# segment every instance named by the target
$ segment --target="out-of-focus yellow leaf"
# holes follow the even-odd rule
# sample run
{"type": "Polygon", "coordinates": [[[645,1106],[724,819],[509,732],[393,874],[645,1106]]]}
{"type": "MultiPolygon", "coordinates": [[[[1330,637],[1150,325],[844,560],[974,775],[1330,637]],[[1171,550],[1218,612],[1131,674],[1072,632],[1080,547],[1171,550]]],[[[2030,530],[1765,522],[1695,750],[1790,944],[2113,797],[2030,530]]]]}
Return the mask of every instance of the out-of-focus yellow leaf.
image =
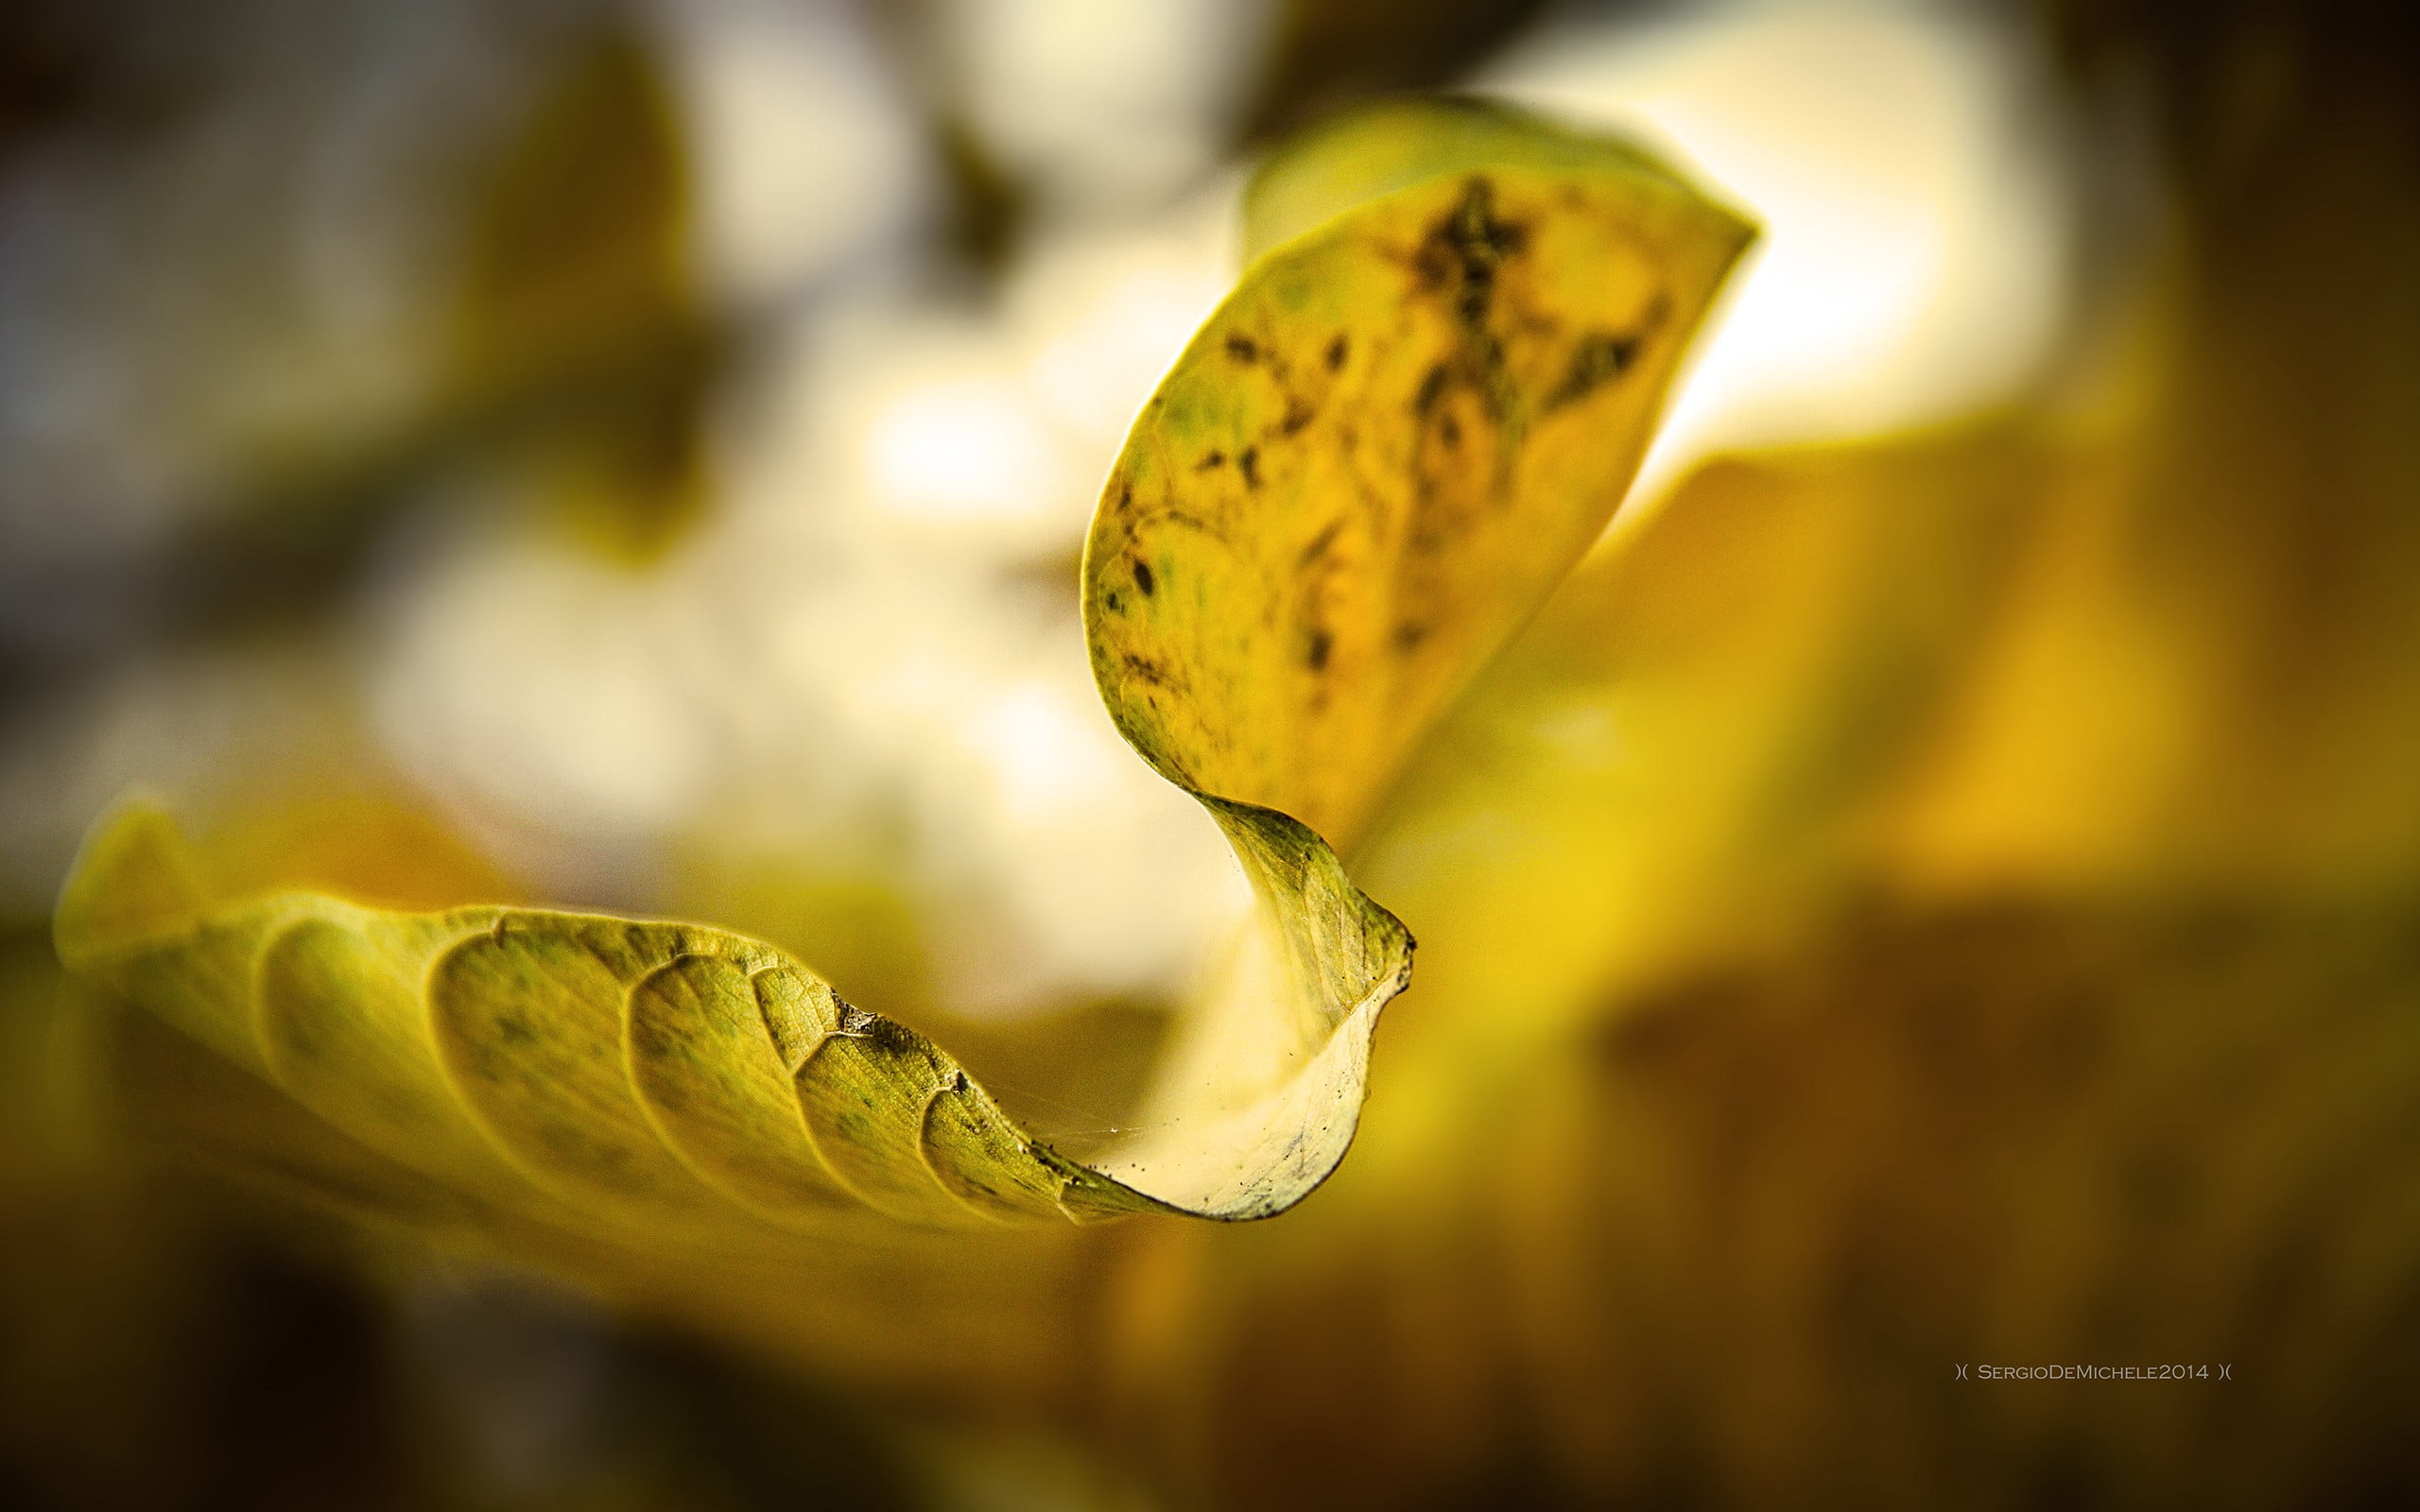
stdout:
{"type": "Polygon", "coordinates": [[[765,1227],[825,1230],[873,1211],[928,1227],[1156,1210],[1238,1220],[1282,1211],[1326,1177],[1354,1135],[1376,1014],[1409,981],[1410,936],[1350,880],[1328,841],[1351,836],[1434,716],[1523,622],[1599,531],[1629,481],[1685,340],[1750,233],[1746,224],[1617,145],[1518,144],[1547,129],[1508,115],[1482,140],[1512,161],[1499,169],[1469,146],[1468,107],[1399,113],[1384,136],[1443,132],[1432,176],[1391,166],[1350,206],[1258,261],[1163,383],[1111,473],[1085,558],[1086,623],[1103,698],[1141,754],[1201,800],[1228,835],[1260,899],[1258,923],[1200,1025],[1215,1053],[1178,1057],[1152,1128],[1098,1168],[1074,1163],[1011,1123],[949,1055],[911,1029],[851,1006],[821,978],[769,946],[716,929],[487,906],[399,914],[302,891],[221,901],[193,873],[163,816],[138,808],[95,832],[61,900],[55,933],[63,961],[287,1097],[379,1162],[563,1230],[702,1243],[765,1227]]]}
{"type": "Polygon", "coordinates": [[[1428,1027],[1487,1024],[1445,1053],[1454,1057],[1569,1029],[1615,975],[1634,979],[1692,954],[1737,954],[1774,943],[1807,897],[1820,896],[1876,836],[1893,792],[1938,722],[1940,702],[1979,654],[2030,496],[2048,470],[2044,447],[2022,423],[1995,422],[1876,446],[1797,449],[1716,459],[1651,511],[1624,520],[1512,651],[1475,684],[1410,768],[1367,856],[1367,875],[1424,935],[1430,989],[1470,1007],[1428,1027]]]}

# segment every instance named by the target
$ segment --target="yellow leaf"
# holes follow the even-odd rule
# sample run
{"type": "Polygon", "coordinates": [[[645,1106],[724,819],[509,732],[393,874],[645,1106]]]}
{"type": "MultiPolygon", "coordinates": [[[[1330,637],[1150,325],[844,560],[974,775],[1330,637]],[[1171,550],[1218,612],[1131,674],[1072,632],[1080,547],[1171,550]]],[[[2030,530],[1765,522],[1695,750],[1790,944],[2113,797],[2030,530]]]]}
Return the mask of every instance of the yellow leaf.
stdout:
{"type": "MultiPolygon", "coordinates": [[[[1773,944],[1870,852],[1908,774],[1987,636],[2031,495],[2049,468],[2031,426],[1996,421],[1882,444],[1799,448],[1718,458],[1694,472],[1651,512],[1625,518],[1514,648],[1477,681],[1421,753],[1369,848],[1364,873],[1424,936],[1426,986],[1458,1011],[1425,1019],[1413,1041],[1435,1044],[1443,1074],[1466,1077],[1476,1052],[1515,1053],[1586,1021],[1615,982],[1643,980],[1684,960],[1736,956],[1773,944]]],[[[1450,1099],[1412,1097],[1431,1120],[1451,1122],[1450,1099]]]]}
{"type": "MultiPolygon", "coordinates": [[[[1745,224],[1619,145],[1595,144],[1501,115],[1472,155],[1470,106],[1393,111],[1383,137],[1441,133],[1432,174],[1393,166],[1354,202],[1259,259],[1164,381],[1112,472],[1086,551],[1085,620],[1102,696],[1138,751],[1200,799],[1229,837],[1260,902],[1258,923],[1168,1070],[1151,1127],[1095,1168],[1067,1160],[1009,1120],[951,1056],[913,1030],[851,1006],[821,978],[769,946],[717,929],[493,906],[403,914],[305,892],[211,900],[161,816],[137,808],[96,832],[62,899],[56,931],[62,960],[282,1093],[370,1154],[491,1207],[568,1231],[738,1251],[785,1228],[826,1233],[868,1211],[927,1227],[1158,1211],[1236,1220],[1280,1212],[1326,1177],[1355,1133],[1376,1014],[1409,981],[1410,936],[1351,881],[1329,841],[1350,841],[1427,726],[1587,548],[1626,488],[1685,340],[1750,232],[1745,224]]],[[[1333,168],[1356,127],[1305,149],[1333,168]]]]}
{"type": "Polygon", "coordinates": [[[1481,169],[1519,166],[1586,173],[1626,170],[1664,180],[1693,199],[1701,193],[1647,152],[1620,139],[1565,129],[1549,119],[1500,103],[1471,96],[1405,97],[1381,100],[1336,115],[1303,131],[1259,167],[1244,198],[1244,253],[1249,261],[1356,204],[1438,177],[1481,169]]]}
{"type": "Polygon", "coordinates": [[[1118,727],[1163,775],[1193,791],[1289,813],[1333,844],[1349,847],[1410,748],[1453,695],[1519,628],[1601,531],[1634,472],[1685,344],[1753,230],[1620,145],[1597,145],[1465,106],[1430,106],[1334,127],[1265,169],[1253,201],[1263,222],[1288,229],[1365,168],[1385,194],[1268,251],[1177,361],[1114,470],[1086,548],[1085,613],[1097,678],[1118,727]],[[1420,150],[1431,129],[1446,150],[1420,150]]]}

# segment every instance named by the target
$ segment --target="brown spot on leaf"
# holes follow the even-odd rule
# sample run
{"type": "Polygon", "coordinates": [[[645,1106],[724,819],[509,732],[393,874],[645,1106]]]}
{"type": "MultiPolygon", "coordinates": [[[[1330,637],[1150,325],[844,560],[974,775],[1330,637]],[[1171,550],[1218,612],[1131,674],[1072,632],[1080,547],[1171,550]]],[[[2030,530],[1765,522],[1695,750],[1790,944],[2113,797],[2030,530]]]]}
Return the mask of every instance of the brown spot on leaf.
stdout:
{"type": "Polygon", "coordinates": [[[1425,376],[1414,397],[1412,407],[1416,416],[1425,418],[1443,395],[1451,379],[1449,365],[1441,362],[1433,366],[1425,376]]]}
{"type": "Polygon", "coordinates": [[[1305,653],[1305,665],[1315,672],[1325,670],[1332,647],[1332,639],[1328,631],[1323,628],[1314,628],[1310,634],[1305,653]]]}
{"type": "Polygon", "coordinates": [[[1155,576],[1149,563],[1139,558],[1133,558],[1131,562],[1132,577],[1137,588],[1148,598],[1155,594],[1155,576]]]}
{"type": "Polygon", "coordinates": [[[1494,185],[1486,176],[1475,176],[1467,180],[1458,205],[1431,229],[1414,257],[1414,267],[1425,286],[1437,290],[1455,284],[1454,307],[1457,318],[1470,332],[1483,328],[1493,300],[1500,263],[1526,250],[1529,233],[1526,225],[1497,219],[1494,213],[1494,185]]]}
{"type": "Polygon", "coordinates": [[[1544,408],[1549,411],[1583,398],[1599,387],[1620,378],[1635,361],[1642,347],[1669,315],[1669,301],[1660,292],[1651,303],[1636,328],[1625,333],[1593,332],[1578,342],[1564,375],[1545,400],[1544,408]]]}
{"type": "Polygon", "coordinates": [[[1223,465],[1225,461],[1225,454],[1221,450],[1214,449],[1204,455],[1197,465],[1197,471],[1206,471],[1215,469],[1223,465]]]}
{"type": "Polygon", "coordinates": [[[1225,351],[1230,357],[1240,363],[1250,364],[1257,359],[1260,351],[1250,337],[1237,334],[1227,335],[1225,342],[1225,351]]]}
{"type": "Polygon", "coordinates": [[[1340,371],[1344,365],[1348,354],[1348,339],[1345,335],[1340,334],[1331,340],[1324,352],[1325,366],[1330,372],[1340,371]]]}
{"type": "Polygon", "coordinates": [[[1256,489],[1259,484],[1256,447],[1246,447],[1237,458],[1238,469],[1248,487],[1256,489]]]}
{"type": "Polygon", "coordinates": [[[1564,376],[1545,399],[1545,408],[1550,411],[1584,397],[1602,384],[1620,377],[1635,360],[1639,343],[1635,336],[1596,333],[1582,338],[1577,345],[1564,376]]]}
{"type": "Polygon", "coordinates": [[[1398,654],[1407,654],[1418,647],[1428,634],[1427,627],[1413,622],[1402,622],[1395,627],[1391,637],[1391,643],[1398,654]]]}
{"type": "Polygon", "coordinates": [[[1158,663],[1138,653],[1127,652],[1122,655],[1122,662],[1137,679],[1154,687],[1168,687],[1169,681],[1167,673],[1158,663]]]}
{"type": "Polygon", "coordinates": [[[1130,539],[1139,535],[1147,525],[1162,522],[1217,540],[1226,541],[1226,532],[1217,523],[1171,506],[1147,513],[1133,522],[1128,532],[1130,539]]]}
{"type": "Polygon", "coordinates": [[[1290,400],[1279,427],[1280,435],[1292,436],[1307,426],[1315,416],[1316,410],[1305,401],[1298,398],[1290,400]]]}
{"type": "Polygon", "coordinates": [[[1298,568],[1307,568],[1323,558],[1340,534],[1345,521],[1339,519],[1329,522],[1298,555],[1298,568]]]}

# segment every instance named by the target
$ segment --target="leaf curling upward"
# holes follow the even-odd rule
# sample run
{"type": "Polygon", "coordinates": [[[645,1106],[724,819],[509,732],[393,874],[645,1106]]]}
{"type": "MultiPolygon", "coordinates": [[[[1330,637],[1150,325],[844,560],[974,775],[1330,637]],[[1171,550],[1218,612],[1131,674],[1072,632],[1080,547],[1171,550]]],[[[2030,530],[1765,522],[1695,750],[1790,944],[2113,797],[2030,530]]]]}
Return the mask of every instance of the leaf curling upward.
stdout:
{"type": "Polygon", "coordinates": [[[947,1052],[915,1031],[857,1008],[774,947],[713,928],[493,906],[401,914],[303,892],[221,902],[196,880],[164,815],[138,806],[97,829],[66,888],[56,922],[60,956],[390,1160],[550,1223],[634,1239],[848,1224],[864,1212],[942,1227],[1158,1211],[1242,1220],[1283,1211],[1328,1176],[1354,1135],[1376,1015],[1408,984],[1412,943],[1400,922],[1355,885],[1333,848],[1357,836],[1413,746],[1470,677],[1522,626],[1601,528],[1630,481],[1685,342],[1752,231],[1637,151],[1465,103],[1388,107],[1317,134],[1264,169],[1252,199],[1255,221],[1297,229],[1252,266],[1147,404],[1110,475],[1084,556],[1084,620],[1098,688],[1120,730],[1152,766],[1198,799],[1227,835],[1254,889],[1257,923],[1170,1058],[1145,1133],[1095,1166],[1070,1160],[1013,1124],[947,1052]]]}

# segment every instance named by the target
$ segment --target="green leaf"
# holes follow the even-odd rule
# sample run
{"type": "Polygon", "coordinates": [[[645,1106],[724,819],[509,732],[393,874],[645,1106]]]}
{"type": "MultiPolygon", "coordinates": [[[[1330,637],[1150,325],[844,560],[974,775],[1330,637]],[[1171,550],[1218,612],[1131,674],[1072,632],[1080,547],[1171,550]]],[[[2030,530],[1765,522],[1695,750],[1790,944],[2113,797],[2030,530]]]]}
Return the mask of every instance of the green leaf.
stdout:
{"type": "MultiPolygon", "coordinates": [[[[1147,1131],[1095,1168],[1067,1160],[1011,1122],[946,1052],[908,1028],[853,1007],[824,980],[770,946],[709,927],[497,907],[402,914],[302,892],[213,899],[160,814],[135,808],[95,832],[61,900],[55,931],[62,960],[261,1080],[372,1153],[496,1208],[588,1232],[704,1240],[764,1224],[820,1230],[874,1213],[946,1227],[1158,1211],[1225,1219],[1262,1218],[1296,1203],[1336,1166],[1355,1132],[1377,1013],[1409,982],[1410,936],[1351,881],[1331,844],[1351,842],[1438,713],[1522,625],[1601,528],[1629,482],[1685,340],[1751,233],[1745,224],[1618,144],[1591,143],[1505,114],[1475,137],[1471,106],[1392,107],[1381,124],[1322,133],[1303,150],[1336,210],[1259,260],[1186,351],[1142,415],[1109,478],[1083,566],[1085,622],[1102,697],[1137,751],[1205,805],[1253,882],[1259,915],[1169,1065],[1147,1131]],[[1350,174],[1357,143],[1404,144],[1374,178],[1350,174]]],[[[1279,158],[1254,204],[1296,169],[1279,158]]]]}

